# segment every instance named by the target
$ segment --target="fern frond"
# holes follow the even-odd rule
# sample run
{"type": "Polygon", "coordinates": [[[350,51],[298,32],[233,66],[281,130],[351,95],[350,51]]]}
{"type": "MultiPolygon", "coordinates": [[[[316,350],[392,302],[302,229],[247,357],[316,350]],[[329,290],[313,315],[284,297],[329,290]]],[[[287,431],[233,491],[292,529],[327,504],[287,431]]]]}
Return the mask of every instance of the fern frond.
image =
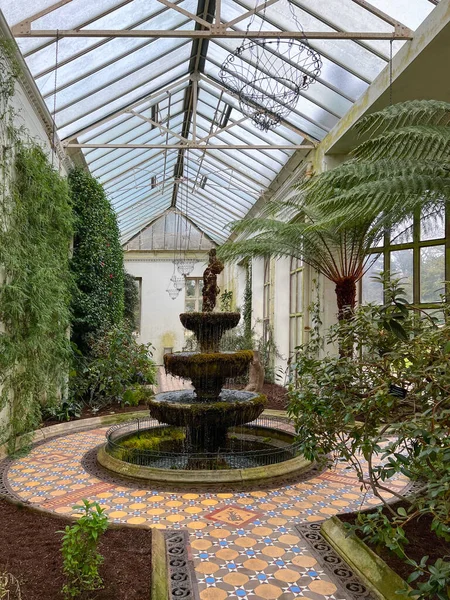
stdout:
{"type": "Polygon", "coordinates": [[[447,126],[450,122],[450,103],[433,100],[414,100],[393,105],[364,117],[356,124],[356,129],[359,135],[373,135],[378,132],[390,131],[412,125],[428,125],[447,126]]]}
{"type": "Polygon", "coordinates": [[[446,164],[450,163],[450,127],[430,126],[409,126],[372,138],[361,144],[351,153],[356,160],[374,161],[387,158],[394,159],[423,160],[440,161],[446,164]]]}

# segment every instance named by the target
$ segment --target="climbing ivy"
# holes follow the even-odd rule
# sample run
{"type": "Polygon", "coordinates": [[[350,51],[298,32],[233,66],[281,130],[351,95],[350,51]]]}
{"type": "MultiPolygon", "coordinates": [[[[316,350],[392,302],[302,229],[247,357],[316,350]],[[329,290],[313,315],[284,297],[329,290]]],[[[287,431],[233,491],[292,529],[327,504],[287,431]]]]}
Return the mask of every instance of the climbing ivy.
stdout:
{"type": "Polygon", "coordinates": [[[71,278],[69,267],[69,250],[72,231],[72,215],[66,181],[53,169],[44,152],[23,129],[19,130],[14,126],[14,114],[11,102],[18,73],[6,46],[0,45],[0,263],[1,267],[0,306],[0,383],[1,387],[0,408],[3,412],[0,433],[0,443],[10,440],[11,450],[14,446],[16,436],[32,430],[40,423],[40,406],[60,396],[68,366],[70,348],[67,334],[70,322],[70,300],[71,278]]]}
{"type": "Polygon", "coordinates": [[[244,293],[243,315],[244,331],[244,335],[246,339],[251,340],[253,335],[252,324],[252,264],[249,259],[246,264],[246,281],[244,293]]]}
{"type": "Polygon", "coordinates": [[[71,267],[75,280],[76,288],[72,304],[73,319],[72,332],[72,339],[84,354],[89,351],[88,339],[93,335],[121,323],[124,315],[124,278],[123,253],[119,239],[119,231],[115,214],[101,184],[87,172],[81,169],[75,169],[69,173],[69,185],[75,216],[75,232],[73,253],[71,267]]]}

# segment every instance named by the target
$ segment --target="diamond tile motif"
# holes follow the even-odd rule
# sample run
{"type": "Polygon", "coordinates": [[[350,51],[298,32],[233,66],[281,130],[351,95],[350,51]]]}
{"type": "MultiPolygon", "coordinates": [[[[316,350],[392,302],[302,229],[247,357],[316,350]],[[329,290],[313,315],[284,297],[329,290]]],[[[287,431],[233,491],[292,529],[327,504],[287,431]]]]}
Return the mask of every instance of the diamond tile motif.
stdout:
{"type": "Polygon", "coordinates": [[[207,519],[224,523],[228,525],[241,526],[245,525],[262,516],[262,513],[245,509],[236,505],[230,505],[218,509],[204,516],[207,519]]]}
{"type": "MultiPolygon", "coordinates": [[[[299,598],[314,600],[367,600],[359,582],[354,580],[340,581],[339,575],[327,568],[303,534],[296,527],[303,524],[317,527],[317,522],[339,512],[354,511],[364,500],[366,507],[380,503],[370,493],[362,494],[355,474],[344,464],[339,463],[330,470],[322,472],[311,472],[309,479],[281,482],[273,486],[255,486],[244,491],[183,491],[155,489],[154,485],[116,479],[96,466],[96,448],[103,441],[106,429],[99,428],[43,441],[35,446],[27,456],[0,462],[0,486],[11,496],[53,512],[69,516],[73,514],[73,506],[83,498],[100,503],[111,521],[180,532],[189,537],[198,590],[194,600],[295,600],[299,598]]],[[[408,483],[402,475],[388,483],[397,493],[408,483]]],[[[290,426],[284,421],[281,428],[290,426]]]]}

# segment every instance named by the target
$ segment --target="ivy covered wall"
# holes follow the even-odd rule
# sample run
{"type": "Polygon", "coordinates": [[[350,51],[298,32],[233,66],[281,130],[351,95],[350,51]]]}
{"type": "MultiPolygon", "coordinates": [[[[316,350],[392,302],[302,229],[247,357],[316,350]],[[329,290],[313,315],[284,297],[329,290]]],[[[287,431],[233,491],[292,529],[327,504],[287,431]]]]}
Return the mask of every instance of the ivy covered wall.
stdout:
{"type": "Polygon", "coordinates": [[[83,352],[88,352],[88,341],[90,335],[121,323],[124,315],[124,278],[123,253],[119,239],[119,233],[116,216],[100,183],[88,173],[80,169],[75,169],[69,173],[69,185],[75,218],[75,231],[71,267],[76,286],[72,303],[73,320],[72,329],[72,339],[83,352]]]}
{"type": "Polygon", "coordinates": [[[52,401],[59,396],[66,380],[69,366],[70,348],[69,340],[71,280],[69,265],[69,251],[72,232],[72,211],[66,182],[52,166],[43,150],[30,138],[25,130],[18,130],[14,125],[15,116],[11,106],[17,74],[6,48],[0,47],[0,254],[1,275],[0,298],[0,384],[1,388],[0,407],[4,418],[0,430],[0,443],[33,429],[40,423],[41,405],[52,401]]]}

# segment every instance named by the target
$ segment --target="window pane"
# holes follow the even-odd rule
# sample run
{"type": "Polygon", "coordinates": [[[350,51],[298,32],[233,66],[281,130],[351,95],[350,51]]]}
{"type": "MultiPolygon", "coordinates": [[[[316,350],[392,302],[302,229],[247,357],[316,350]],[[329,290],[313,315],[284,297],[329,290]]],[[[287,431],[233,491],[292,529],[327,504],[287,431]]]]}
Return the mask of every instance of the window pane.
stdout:
{"type": "Polygon", "coordinates": [[[391,232],[390,239],[391,244],[400,244],[409,243],[413,241],[413,218],[408,218],[403,221],[392,228],[391,232]]]}
{"type": "Polygon", "coordinates": [[[363,278],[362,283],[362,303],[365,304],[369,303],[382,304],[383,302],[383,288],[382,284],[373,280],[373,277],[383,271],[384,267],[384,260],[383,255],[380,255],[370,266],[363,278]]]}
{"type": "Polygon", "coordinates": [[[445,237],[445,222],[444,213],[439,214],[433,214],[423,215],[421,219],[421,225],[420,240],[426,240],[439,239],[445,237]]]}
{"type": "Polygon", "coordinates": [[[438,302],[442,300],[440,296],[444,293],[445,269],[445,245],[436,246],[421,248],[420,253],[420,298],[421,302],[438,302]]]}
{"type": "Polygon", "coordinates": [[[196,281],[192,279],[186,279],[185,283],[186,297],[195,297],[195,287],[196,281]]]}
{"type": "Polygon", "coordinates": [[[300,270],[297,275],[297,310],[296,308],[297,313],[298,313],[302,312],[303,308],[303,274],[300,270]]]}
{"type": "Polygon", "coordinates": [[[295,273],[291,275],[290,280],[290,312],[291,314],[296,312],[296,275],[295,273]]]}
{"type": "Polygon", "coordinates": [[[185,306],[185,311],[188,312],[194,312],[195,310],[195,300],[191,299],[186,299],[185,306]]]}
{"type": "Polygon", "coordinates": [[[296,333],[296,325],[295,321],[296,321],[295,317],[291,317],[290,320],[290,325],[289,346],[291,354],[293,352],[295,347],[296,333]]]}
{"type": "Polygon", "coordinates": [[[403,288],[404,286],[406,298],[409,302],[413,302],[413,250],[411,249],[395,251],[390,253],[391,261],[391,266],[390,270],[392,278],[400,279],[403,288]]]}

